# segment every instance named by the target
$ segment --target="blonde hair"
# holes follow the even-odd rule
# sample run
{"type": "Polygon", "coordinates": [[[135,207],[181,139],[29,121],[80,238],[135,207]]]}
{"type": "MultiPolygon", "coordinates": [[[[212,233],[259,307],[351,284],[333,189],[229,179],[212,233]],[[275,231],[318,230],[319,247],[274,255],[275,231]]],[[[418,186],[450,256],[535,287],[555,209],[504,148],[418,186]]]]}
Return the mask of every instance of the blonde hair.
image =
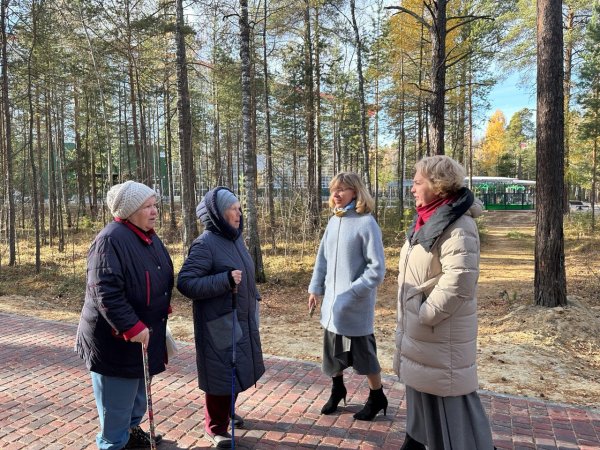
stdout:
{"type": "Polygon", "coordinates": [[[440,197],[443,198],[455,193],[464,186],[466,173],[462,165],[450,157],[443,155],[434,155],[436,156],[424,157],[415,164],[415,173],[420,173],[430,182],[433,192],[440,197]]]}
{"type": "Polygon", "coordinates": [[[364,214],[372,212],[375,206],[375,202],[358,174],[351,172],[341,172],[334,176],[334,177],[329,184],[329,188],[331,193],[329,199],[329,207],[334,208],[333,194],[332,191],[336,188],[343,185],[354,190],[356,196],[355,200],[356,204],[355,210],[360,214],[364,214]]]}

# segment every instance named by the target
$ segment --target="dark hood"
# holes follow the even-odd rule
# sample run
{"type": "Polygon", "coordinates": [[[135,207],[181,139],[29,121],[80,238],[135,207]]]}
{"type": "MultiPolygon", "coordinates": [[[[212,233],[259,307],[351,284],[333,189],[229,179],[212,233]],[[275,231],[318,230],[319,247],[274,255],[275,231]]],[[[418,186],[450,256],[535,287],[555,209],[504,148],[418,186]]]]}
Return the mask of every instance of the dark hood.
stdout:
{"type": "Polygon", "coordinates": [[[437,239],[450,225],[467,212],[475,202],[474,194],[467,188],[463,187],[458,192],[455,200],[439,207],[426,223],[415,233],[415,227],[417,216],[415,215],[413,222],[407,233],[407,237],[412,245],[419,244],[427,251],[429,252],[437,239]]]}
{"type": "Polygon", "coordinates": [[[204,225],[205,229],[222,236],[230,240],[234,241],[242,234],[243,228],[243,214],[240,218],[240,225],[238,230],[230,226],[218,210],[216,201],[217,197],[216,193],[220,190],[227,190],[232,192],[228,187],[220,186],[209,191],[204,197],[198,205],[196,209],[196,215],[204,225]]]}

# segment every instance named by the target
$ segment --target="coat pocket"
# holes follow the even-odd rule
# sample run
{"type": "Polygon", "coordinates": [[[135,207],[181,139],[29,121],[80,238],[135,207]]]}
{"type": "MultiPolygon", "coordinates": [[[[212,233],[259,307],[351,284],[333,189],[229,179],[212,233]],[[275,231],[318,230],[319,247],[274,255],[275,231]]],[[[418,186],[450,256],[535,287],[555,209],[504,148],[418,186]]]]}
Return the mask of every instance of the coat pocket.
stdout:
{"type": "Polygon", "coordinates": [[[235,316],[233,312],[229,312],[229,313],[207,322],[207,326],[208,332],[213,342],[214,346],[217,350],[224,350],[232,347],[233,333],[233,326],[235,326],[235,345],[242,339],[242,330],[237,319],[237,313],[235,316]]]}

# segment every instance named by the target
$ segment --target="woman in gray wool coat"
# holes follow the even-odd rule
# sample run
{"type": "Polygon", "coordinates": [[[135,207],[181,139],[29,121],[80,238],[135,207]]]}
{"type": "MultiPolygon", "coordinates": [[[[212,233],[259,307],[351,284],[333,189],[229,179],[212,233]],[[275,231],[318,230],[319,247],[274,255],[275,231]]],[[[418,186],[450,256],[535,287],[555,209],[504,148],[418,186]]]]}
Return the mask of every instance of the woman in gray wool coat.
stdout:
{"type": "Polygon", "coordinates": [[[355,419],[371,421],[382,409],[385,415],[388,404],[381,382],[381,370],[377,355],[374,327],[376,288],[383,281],[385,273],[385,259],[380,228],[370,213],[374,208],[374,201],[359,176],[355,173],[341,172],[333,178],[329,186],[331,193],[329,203],[334,212],[328,224],[321,241],[311,281],[308,289],[309,295],[308,307],[312,312],[323,295],[320,323],[324,329],[324,337],[322,371],[332,378],[331,396],[320,412],[327,415],[335,412],[340,401],[346,398],[347,392],[343,380],[343,371],[350,366],[359,374],[367,376],[370,392],[367,402],[361,410],[353,415],[355,419]]]}
{"type": "MultiPolygon", "coordinates": [[[[231,447],[231,435],[228,431],[232,403],[232,331],[235,323],[236,351],[236,375],[233,385],[235,397],[256,383],[265,371],[259,334],[258,309],[259,294],[255,282],[255,274],[253,262],[246,248],[242,237],[243,223],[240,203],[234,194],[226,187],[217,187],[208,192],[197,207],[196,212],[205,227],[204,232],[194,241],[178,276],[177,286],[182,294],[193,300],[193,313],[199,387],[205,392],[205,429],[207,439],[220,448],[231,447]],[[236,310],[237,316],[233,317],[232,292],[236,285],[238,289],[236,310]]],[[[244,421],[235,414],[234,426],[241,427],[244,421]]]]}

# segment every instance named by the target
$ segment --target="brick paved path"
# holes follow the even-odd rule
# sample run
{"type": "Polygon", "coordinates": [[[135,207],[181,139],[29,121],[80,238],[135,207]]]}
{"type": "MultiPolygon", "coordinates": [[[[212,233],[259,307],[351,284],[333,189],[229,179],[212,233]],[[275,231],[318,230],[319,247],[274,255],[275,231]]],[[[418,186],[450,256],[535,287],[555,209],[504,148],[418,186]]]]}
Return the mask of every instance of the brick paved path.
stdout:
{"type": "MultiPolygon", "coordinates": [[[[76,325],[0,313],[0,449],[92,449],[97,428],[97,416],[88,373],[83,363],[72,350],[76,325]]],[[[269,449],[398,449],[403,440],[405,427],[404,388],[394,377],[384,376],[384,387],[390,403],[386,417],[380,415],[374,422],[353,421],[352,415],[366,399],[368,388],[364,377],[350,375],[347,379],[349,405],[338,413],[328,416],[319,415],[320,409],[328,397],[329,383],[316,364],[275,357],[267,357],[267,372],[258,385],[239,396],[237,411],[246,418],[247,429],[236,431],[239,442],[236,448],[269,449]]],[[[600,413],[575,406],[551,404],[536,400],[482,392],[481,396],[492,423],[495,443],[499,449],[600,449],[600,413]]],[[[166,435],[160,450],[209,448],[203,437],[203,396],[196,383],[195,353],[192,345],[182,343],[180,352],[167,371],[154,379],[152,387],[157,430],[166,435]]]]}

